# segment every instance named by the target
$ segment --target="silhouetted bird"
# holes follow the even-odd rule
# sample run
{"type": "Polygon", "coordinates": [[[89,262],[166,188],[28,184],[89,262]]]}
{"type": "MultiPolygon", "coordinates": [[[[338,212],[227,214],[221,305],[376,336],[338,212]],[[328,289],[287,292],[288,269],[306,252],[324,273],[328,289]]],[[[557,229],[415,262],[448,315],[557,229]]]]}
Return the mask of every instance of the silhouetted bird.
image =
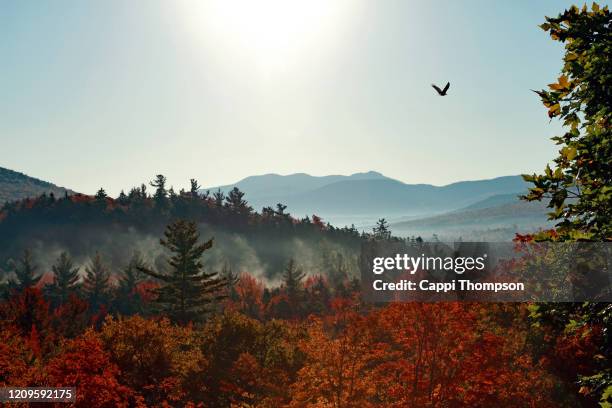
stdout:
{"type": "Polygon", "coordinates": [[[450,82],[447,82],[446,87],[445,85],[444,89],[440,89],[439,87],[434,84],[431,85],[438,93],[440,96],[444,96],[446,95],[450,85],[450,82]]]}

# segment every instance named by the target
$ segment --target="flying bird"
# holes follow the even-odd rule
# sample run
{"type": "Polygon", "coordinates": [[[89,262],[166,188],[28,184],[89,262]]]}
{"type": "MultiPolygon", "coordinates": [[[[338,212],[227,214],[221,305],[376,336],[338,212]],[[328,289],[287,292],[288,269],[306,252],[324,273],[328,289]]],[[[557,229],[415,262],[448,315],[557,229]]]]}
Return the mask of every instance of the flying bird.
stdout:
{"type": "Polygon", "coordinates": [[[440,96],[446,96],[447,94],[447,92],[450,86],[450,82],[447,82],[446,87],[445,85],[444,89],[441,89],[437,86],[435,84],[431,84],[432,87],[437,91],[440,96]]]}

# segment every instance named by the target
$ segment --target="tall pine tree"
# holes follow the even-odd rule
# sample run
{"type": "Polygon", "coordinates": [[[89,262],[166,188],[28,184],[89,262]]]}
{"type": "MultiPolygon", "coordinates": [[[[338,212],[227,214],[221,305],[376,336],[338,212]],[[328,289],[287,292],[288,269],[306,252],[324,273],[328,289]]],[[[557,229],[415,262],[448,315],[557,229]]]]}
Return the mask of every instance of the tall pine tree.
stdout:
{"type": "Polygon", "coordinates": [[[169,250],[173,254],[167,259],[170,269],[168,273],[159,273],[145,267],[138,268],[146,274],[162,281],[162,285],[153,291],[157,296],[156,302],[161,310],[169,316],[173,321],[184,324],[191,321],[202,321],[209,312],[214,302],[224,297],[222,290],[226,285],[226,279],[217,276],[216,272],[205,273],[201,258],[204,252],[212,247],[213,243],[212,239],[203,243],[199,243],[199,235],[195,222],[180,220],[168,225],[164,234],[165,238],[160,240],[160,244],[169,250]]]}
{"type": "Polygon", "coordinates": [[[192,198],[199,198],[199,191],[201,188],[202,187],[198,184],[197,180],[192,178],[191,180],[190,178],[190,194],[192,198]]]}
{"type": "Polygon", "coordinates": [[[15,274],[16,280],[13,280],[9,285],[10,288],[18,291],[22,291],[26,289],[34,286],[38,283],[42,276],[42,274],[36,274],[38,267],[34,262],[33,257],[30,251],[27,249],[23,251],[23,255],[17,262],[11,261],[9,265],[11,271],[15,274]]]}
{"type": "Polygon", "coordinates": [[[141,269],[147,267],[139,251],[135,251],[126,267],[122,270],[118,279],[119,287],[119,291],[125,294],[130,294],[136,289],[137,285],[145,279],[146,275],[141,272],[141,269]]]}
{"type": "Polygon", "coordinates": [[[167,180],[165,176],[160,174],[156,176],[155,180],[151,181],[150,185],[156,189],[153,197],[156,203],[160,207],[164,207],[166,203],[168,194],[168,190],[166,188],[166,184],[167,180]]]}
{"type": "Polygon", "coordinates": [[[91,306],[92,310],[97,310],[102,305],[106,303],[108,299],[110,287],[110,272],[108,268],[104,263],[98,251],[92,260],[90,264],[85,271],[86,272],[83,284],[84,292],[91,306]]]}
{"type": "Polygon", "coordinates": [[[377,239],[384,240],[389,240],[391,237],[391,231],[388,223],[385,218],[382,218],[377,221],[376,225],[373,229],[373,233],[375,238],[377,239]]]}
{"type": "Polygon", "coordinates": [[[302,282],[305,276],[305,274],[297,265],[294,259],[290,259],[283,273],[283,284],[286,292],[289,305],[292,315],[296,315],[299,311],[302,298],[302,282]]]}
{"type": "Polygon", "coordinates": [[[66,252],[62,252],[52,267],[53,275],[53,282],[46,287],[48,294],[55,306],[65,303],[68,299],[71,293],[75,293],[78,289],[79,273],[79,268],[75,266],[70,256],[66,252]]]}
{"type": "Polygon", "coordinates": [[[118,279],[118,286],[116,304],[119,311],[123,314],[130,315],[136,313],[142,313],[145,311],[143,299],[138,291],[138,285],[146,279],[147,275],[140,270],[147,267],[140,253],[136,250],[126,267],[122,269],[118,279]]]}

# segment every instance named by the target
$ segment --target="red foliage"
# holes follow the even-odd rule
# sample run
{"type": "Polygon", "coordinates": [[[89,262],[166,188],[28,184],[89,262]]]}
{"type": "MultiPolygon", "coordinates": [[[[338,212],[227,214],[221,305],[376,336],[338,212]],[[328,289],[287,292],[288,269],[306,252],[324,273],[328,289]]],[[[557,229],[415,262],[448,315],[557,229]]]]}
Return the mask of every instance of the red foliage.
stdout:
{"type": "Polygon", "coordinates": [[[36,384],[35,380],[38,376],[38,368],[35,364],[35,352],[29,348],[27,340],[24,340],[21,336],[17,335],[18,331],[16,327],[4,326],[0,332],[0,386],[14,386],[23,387],[36,384]]]}
{"type": "Polygon", "coordinates": [[[148,303],[155,299],[156,295],[154,294],[153,290],[159,287],[159,283],[151,281],[145,281],[137,284],[134,290],[140,297],[144,303],[148,303]]]}
{"type": "Polygon", "coordinates": [[[24,338],[29,338],[34,335],[38,339],[37,344],[50,345],[53,340],[53,334],[49,309],[49,304],[44,298],[40,290],[36,288],[28,288],[20,293],[14,293],[7,302],[0,304],[0,316],[5,324],[7,324],[15,328],[20,336],[24,338]]]}
{"type": "Polygon", "coordinates": [[[584,325],[556,339],[554,347],[554,357],[551,361],[558,371],[562,372],[568,378],[574,378],[576,373],[580,373],[583,375],[592,375],[595,367],[595,361],[593,357],[599,353],[599,345],[603,343],[602,328],[598,326],[588,325],[584,325]]]}
{"type": "Polygon", "coordinates": [[[101,342],[93,331],[65,343],[60,353],[48,363],[46,370],[47,374],[46,385],[57,387],[77,387],[77,397],[76,407],[127,407],[134,393],[129,387],[120,384],[118,380],[119,368],[111,362],[109,354],[103,348],[101,342]]]}
{"type": "Polygon", "coordinates": [[[69,197],[70,201],[74,203],[89,203],[94,201],[94,197],[78,193],[70,196],[69,197]]]}
{"type": "Polygon", "coordinates": [[[52,284],[54,279],[53,274],[54,273],[47,272],[42,275],[40,280],[37,283],[35,287],[42,290],[46,285],[51,284],[52,284]]]}
{"type": "MultiPolygon", "coordinates": [[[[525,305],[449,303],[395,303],[377,307],[364,306],[357,297],[325,299],[325,312],[304,321],[303,314],[293,314],[286,294],[281,290],[264,305],[262,281],[243,273],[230,303],[234,310],[212,318],[202,327],[181,327],[162,319],[148,319],[138,316],[102,319],[107,311],[89,320],[86,302],[74,296],[51,312],[39,289],[30,288],[0,304],[0,385],[23,386],[77,386],[77,407],[152,406],[197,406],[186,401],[204,401],[203,406],[383,407],[452,406],[470,406],[541,407],[554,405],[553,389],[563,389],[563,384],[551,374],[571,366],[573,372],[592,373],[593,357],[602,341],[602,327],[580,325],[562,336],[535,340],[535,347],[549,346],[548,362],[535,359],[534,338],[539,333],[526,322],[528,311],[525,305]]],[[[327,285],[319,276],[306,279],[303,304],[313,301],[308,297],[327,285]]],[[[145,281],[137,289],[144,296],[151,284],[145,281]]]]}
{"type": "Polygon", "coordinates": [[[322,218],[318,216],[313,214],[312,217],[312,224],[316,226],[321,230],[325,230],[327,228],[322,218]]]}
{"type": "Polygon", "coordinates": [[[465,304],[435,304],[406,303],[393,304],[362,317],[340,304],[338,314],[322,320],[316,318],[309,330],[309,337],[300,346],[308,358],[293,388],[294,394],[293,407],[328,406],[365,407],[375,405],[389,407],[429,406],[500,406],[523,407],[528,400],[530,406],[550,406],[552,382],[546,372],[525,353],[525,336],[510,332],[502,336],[491,322],[485,323],[482,306],[465,304]]]}
{"type": "Polygon", "coordinates": [[[323,283],[329,289],[329,285],[327,280],[325,276],[319,275],[314,274],[312,275],[308,275],[304,281],[303,286],[305,290],[309,290],[310,289],[316,285],[323,283]]]}
{"type": "Polygon", "coordinates": [[[239,311],[252,318],[262,318],[264,309],[263,299],[264,285],[261,281],[246,273],[242,273],[239,278],[239,280],[234,287],[235,293],[236,291],[237,300],[233,306],[234,309],[239,311]]]}
{"type": "Polygon", "coordinates": [[[72,338],[83,333],[89,322],[88,312],[88,306],[87,302],[73,294],[71,294],[67,301],[56,308],[53,312],[53,322],[56,333],[66,338],[72,338]]]}

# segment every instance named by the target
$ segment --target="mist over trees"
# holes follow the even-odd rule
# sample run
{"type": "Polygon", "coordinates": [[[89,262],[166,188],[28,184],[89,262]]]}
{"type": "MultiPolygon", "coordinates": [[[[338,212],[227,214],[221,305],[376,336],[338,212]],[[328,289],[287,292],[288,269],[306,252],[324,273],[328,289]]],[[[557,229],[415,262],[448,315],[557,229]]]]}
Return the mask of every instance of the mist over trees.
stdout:
{"type": "Polygon", "coordinates": [[[220,191],[199,193],[200,186],[197,180],[191,178],[189,189],[176,191],[168,186],[166,178],[160,173],[148,184],[154,189],[149,191],[145,183],[131,189],[127,194],[122,191],[117,198],[109,197],[102,187],[94,197],[76,194],[57,197],[51,194],[5,204],[0,211],[0,264],[4,264],[35,243],[35,253],[45,268],[49,267],[62,252],[68,252],[82,269],[94,251],[98,250],[115,275],[136,250],[144,256],[143,260],[155,268],[163,260],[163,249],[156,245],[157,237],[162,234],[167,225],[178,219],[194,221],[199,229],[216,238],[216,244],[207,260],[206,267],[219,270],[226,264],[237,270],[246,270],[271,280],[277,279],[288,259],[293,257],[315,269],[324,267],[322,259],[325,255],[312,257],[324,251],[342,254],[347,270],[356,274],[356,259],[361,241],[368,238],[369,234],[359,233],[355,227],[336,228],[315,215],[297,218],[290,214],[284,204],[263,208],[259,214],[249,205],[243,192],[234,187],[227,195],[220,191]]]}
{"type": "Polygon", "coordinates": [[[167,248],[173,254],[168,260],[170,271],[166,274],[156,272],[142,265],[137,266],[138,270],[162,282],[161,286],[152,291],[156,296],[155,303],[160,305],[159,310],[176,322],[183,323],[202,320],[211,310],[210,305],[216,300],[222,299],[221,289],[227,286],[230,281],[218,276],[218,272],[205,272],[201,260],[202,254],[213,246],[213,239],[209,240],[203,243],[199,243],[199,234],[195,223],[179,220],[168,226],[164,234],[165,238],[160,241],[161,245],[167,248]]]}
{"type": "Polygon", "coordinates": [[[38,284],[43,274],[38,273],[38,265],[35,264],[30,250],[25,249],[21,258],[16,261],[11,260],[8,262],[9,266],[9,271],[13,272],[15,279],[9,280],[9,287],[18,291],[21,291],[34,286],[38,284]]]}

